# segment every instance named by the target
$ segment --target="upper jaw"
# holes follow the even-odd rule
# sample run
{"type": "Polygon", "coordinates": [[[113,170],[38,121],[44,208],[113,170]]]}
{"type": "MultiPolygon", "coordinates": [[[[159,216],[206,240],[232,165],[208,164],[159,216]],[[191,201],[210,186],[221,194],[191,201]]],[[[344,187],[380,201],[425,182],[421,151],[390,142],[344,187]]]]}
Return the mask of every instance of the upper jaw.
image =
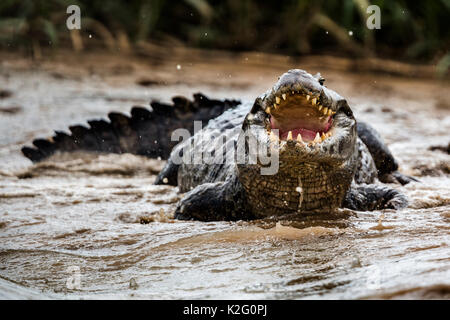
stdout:
{"type": "MultiPolygon", "coordinates": [[[[282,75],[272,89],[271,89],[262,96],[262,102],[263,110],[266,110],[267,107],[274,108],[285,98],[290,94],[298,94],[306,97],[309,96],[311,104],[315,104],[318,106],[326,107],[334,113],[337,111],[337,101],[344,99],[339,95],[323,85],[323,81],[319,81],[317,77],[315,77],[303,70],[297,69],[292,69],[282,75]]],[[[322,80],[324,78],[318,77],[322,80]]]]}
{"type": "MultiPolygon", "coordinates": [[[[281,155],[298,159],[322,161],[328,159],[334,162],[340,162],[345,161],[354,144],[355,122],[352,112],[346,101],[340,95],[324,86],[318,80],[308,73],[302,70],[291,70],[282,75],[276,85],[267,92],[256,99],[254,104],[244,123],[244,129],[248,130],[258,137],[258,140],[269,144],[274,150],[278,150],[281,155]],[[290,115],[279,111],[286,107],[287,101],[291,110],[296,110],[297,104],[300,111],[311,110],[319,117],[331,120],[328,126],[316,128],[314,136],[307,138],[297,134],[302,130],[291,130],[290,125],[282,126],[285,132],[281,132],[281,140],[279,130],[275,130],[273,118],[285,117],[289,119],[290,115]],[[293,97],[300,99],[300,103],[292,103],[288,100],[293,97]],[[341,146],[345,146],[344,150],[337,153],[332,151],[341,146]],[[261,128],[264,132],[258,133],[261,128]]],[[[305,123],[308,118],[304,116],[300,119],[305,123]]],[[[324,125],[326,121],[318,123],[324,125]]]]}
{"type": "Polygon", "coordinates": [[[278,110],[288,98],[296,97],[294,98],[303,98],[313,107],[317,108],[324,115],[332,116],[336,113],[335,106],[329,103],[330,99],[326,99],[323,90],[317,92],[311,91],[305,88],[300,85],[297,85],[298,89],[295,90],[287,86],[285,86],[275,91],[271,91],[263,100],[263,107],[266,113],[270,114],[274,111],[278,110]]]}
{"type": "Polygon", "coordinates": [[[323,159],[323,155],[329,155],[328,160],[339,161],[346,159],[347,155],[332,153],[335,147],[342,144],[346,145],[352,138],[352,129],[355,124],[354,118],[345,100],[338,94],[322,85],[319,81],[307,72],[300,70],[291,70],[282,76],[274,87],[257,99],[258,110],[259,118],[267,133],[266,138],[272,146],[285,156],[300,159],[323,159]],[[291,130],[291,125],[281,126],[283,130],[273,130],[278,126],[274,119],[284,117],[289,119],[290,115],[282,112],[288,106],[294,115],[298,105],[298,110],[306,116],[301,116],[302,130],[291,130]],[[313,122],[318,122],[320,126],[311,128],[304,124],[311,118],[306,117],[307,112],[318,118],[313,118],[313,122]],[[310,129],[314,132],[313,136],[301,134],[310,129]],[[298,99],[292,102],[292,98],[298,99]]]}
{"type": "Polygon", "coordinates": [[[264,97],[261,106],[265,112],[269,121],[266,127],[272,140],[278,138],[272,131],[272,129],[279,129],[279,137],[283,141],[296,140],[300,146],[306,144],[313,145],[318,143],[322,143],[325,139],[330,138],[332,134],[333,117],[336,113],[336,106],[330,103],[331,99],[327,98],[326,94],[322,88],[311,89],[304,86],[299,82],[293,82],[277,86],[264,97]]]}

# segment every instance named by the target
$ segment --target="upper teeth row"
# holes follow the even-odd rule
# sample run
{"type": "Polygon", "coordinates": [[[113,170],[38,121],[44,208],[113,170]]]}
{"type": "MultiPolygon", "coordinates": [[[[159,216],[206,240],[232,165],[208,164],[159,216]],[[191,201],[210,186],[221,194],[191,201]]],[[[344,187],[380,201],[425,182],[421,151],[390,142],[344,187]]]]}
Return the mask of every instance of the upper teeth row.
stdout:
{"type": "MultiPolygon", "coordinates": [[[[330,116],[335,114],[337,112],[335,112],[330,108],[324,107],[324,106],[317,103],[317,97],[313,97],[312,99],[310,95],[305,95],[307,101],[310,101],[312,106],[314,106],[326,116],[330,116]]],[[[276,110],[281,102],[281,99],[286,100],[287,95],[285,94],[287,93],[283,93],[280,98],[279,96],[275,96],[275,102],[272,107],[276,110]]],[[[272,112],[271,107],[267,107],[265,111],[269,114],[272,112]]],[[[295,95],[296,93],[295,91],[291,91],[292,95],[295,95]]],[[[297,92],[298,95],[301,92],[297,92]]]]}

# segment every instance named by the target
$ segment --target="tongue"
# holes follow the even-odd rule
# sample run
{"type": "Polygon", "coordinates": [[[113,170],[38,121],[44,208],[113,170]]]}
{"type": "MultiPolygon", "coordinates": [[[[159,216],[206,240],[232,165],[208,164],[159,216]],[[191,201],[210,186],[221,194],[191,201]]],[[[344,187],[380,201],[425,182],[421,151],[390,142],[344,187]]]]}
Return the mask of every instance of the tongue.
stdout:
{"type": "Polygon", "coordinates": [[[316,129],[309,128],[309,129],[300,127],[301,123],[297,128],[290,126],[287,127],[292,129],[282,128],[276,120],[272,116],[270,120],[272,129],[279,129],[280,138],[286,140],[290,130],[292,133],[292,139],[296,139],[299,133],[304,141],[312,141],[316,137],[317,131],[320,134],[328,131],[331,126],[332,122],[332,118],[329,116],[328,121],[325,125],[321,125],[316,129]]]}

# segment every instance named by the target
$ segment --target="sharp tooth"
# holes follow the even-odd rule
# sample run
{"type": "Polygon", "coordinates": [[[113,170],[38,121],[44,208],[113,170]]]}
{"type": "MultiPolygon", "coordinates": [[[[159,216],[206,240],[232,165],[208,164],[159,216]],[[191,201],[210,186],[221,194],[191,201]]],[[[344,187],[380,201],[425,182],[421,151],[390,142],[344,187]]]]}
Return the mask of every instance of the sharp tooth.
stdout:
{"type": "Polygon", "coordinates": [[[310,95],[306,95],[306,98],[308,102],[310,98],[310,95]]]}
{"type": "Polygon", "coordinates": [[[289,140],[293,140],[292,133],[292,131],[289,131],[287,137],[288,142],[289,140]]]}
{"type": "Polygon", "coordinates": [[[323,133],[322,132],[321,139],[322,141],[326,139],[327,138],[325,134],[323,133]]]}
{"type": "Polygon", "coordinates": [[[322,111],[324,115],[327,115],[328,111],[328,109],[326,106],[322,111]]]}
{"type": "Polygon", "coordinates": [[[319,105],[318,108],[319,112],[323,107],[322,105],[319,105]]]}
{"type": "Polygon", "coordinates": [[[283,101],[284,100],[286,100],[286,94],[282,94],[283,101]]]}
{"type": "Polygon", "coordinates": [[[266,113],[270,114],[271,112],[271,108],[269,107],[268,106],[265,110],[266,113]]]}
{"type": "Polygon", "coordinates": [[[331,116],[333,112],[330,108],[328,111],[328,116],[331,116]]]}
{"type": "Polygon", "coordinates": [[[313,98],[311,101],[312,105],[316,105],[317,99],[318,98],[313,98]]]}
{"type": "Polygon", "coordinates": [[[321,140],[319,132],[317,132],[316,136],[313,142],[315,143],[319,143],[323,140],[321,140]]]}
{"type": "Polygon", "coordinates": [[[276,110],[277,108],[277,104],[274,103],[273,106],[276,110]]]}
{"type": "Polygon", "coordinates": [[[303,143],[303,141],[300,132],[297,136],[297,142],[303,143]]]}
{"type": "Polygon", "coordinates": [[[277,96],[275,97],[276,103],[276,104],[280,104],[280,100],[281,101],[279,97],[277,96]]]}
{"type": "Polygon", "coordinates": [[[273,131],[271,131],[269,136],[270,140],[274,142],[278,141],[278,139],[277,135],[274,134],[273,131]]]}

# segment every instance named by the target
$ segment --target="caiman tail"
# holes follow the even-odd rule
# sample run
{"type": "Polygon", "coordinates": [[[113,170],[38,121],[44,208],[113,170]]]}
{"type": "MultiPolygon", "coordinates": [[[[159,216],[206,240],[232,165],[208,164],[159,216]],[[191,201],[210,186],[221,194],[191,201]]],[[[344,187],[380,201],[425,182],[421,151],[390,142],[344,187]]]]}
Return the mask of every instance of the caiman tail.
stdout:
{"type": "Polygon", "coordinates": [[[212,100],[200,93],[194,95],[194,101],[179,96],[172,98],[172,104],[165,104],[157,102],[151,102],[151,109],[140,107],[132,107],[131,112],[131,117],[120,113],[112,112],[108,114],[109,121],[103,119],[87,121],[89,126],[75,125],[69,127],[70,134],[60,131],[55,131],[55,135],[49,139],[37,139],[33,141],[34,147],[22,147],[22,153],[33,162],[39,162],[58,152],[66,152],[83,151],[105,153],[128,153],[155,158],[167,159],[173,147],[178,141],[171,141],[171,132],[178,128],[184,128],[193,133],[194,121],[201,121],[204,127],[209,120],[218,116],[228,109],[235,107],[241,102],[234,100],[212,100]]]}

